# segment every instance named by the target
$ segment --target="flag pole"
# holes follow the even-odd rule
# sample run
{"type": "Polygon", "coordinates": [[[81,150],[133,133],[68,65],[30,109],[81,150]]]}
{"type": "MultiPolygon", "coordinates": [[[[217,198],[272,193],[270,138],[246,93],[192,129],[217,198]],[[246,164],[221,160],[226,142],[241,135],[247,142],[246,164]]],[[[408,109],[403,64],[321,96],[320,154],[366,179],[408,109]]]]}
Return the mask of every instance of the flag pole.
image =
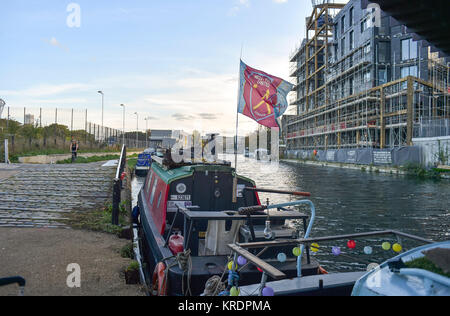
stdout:
{"type": "Polygon", "coordinates": [[[237,188],[238,180],[237,176],[238,156],[237,158],[238,152],[238,138],[239,116],[239,110],[240,88],[240,83],[241,85],[240,78],[240,70],[243,52],[243,42],[241,45],[241,50],[239,63],[238,80],[238,93],[237,106],[236,125],[235,148],[234,147],[235,153],[235,175],[233,181],[233,186],[232,203],[237,203],[237,188]]]}

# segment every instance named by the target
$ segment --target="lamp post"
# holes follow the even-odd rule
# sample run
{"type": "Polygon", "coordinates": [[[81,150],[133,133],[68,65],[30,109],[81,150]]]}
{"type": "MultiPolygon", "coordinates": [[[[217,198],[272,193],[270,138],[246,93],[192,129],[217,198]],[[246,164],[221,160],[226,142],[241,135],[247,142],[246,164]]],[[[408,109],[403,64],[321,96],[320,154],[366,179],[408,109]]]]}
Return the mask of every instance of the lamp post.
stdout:
{"type": "Polygon", "coordinates": [[[139,124],[138,125],[139,119],[139,114],[137,112],[133,113],[137,116],[137,123],[136,138],[136,148],[138,148],[139,147],[138,142],[138,138],[139,124]]]}
{"type": "Polygon", "coordinates": [[[146,124],[146,148],[148,148],[148,121],[150,118],[151,117],[147,117],[145,118],[146,124]]]}
{"type": "Polygon", "coordinates": [[[101,120],[102,134],[103,136],[104,130],[104,93],[102,91],[98,91],[99,95],[100,93],[102,97],[102,111],[101,120]]]}
{"type": "Polygon", "coordinates": [[[123,145],[125,145],[125,106],[126,105],[122,104],[119,106],[123,107],[123,145]]]}

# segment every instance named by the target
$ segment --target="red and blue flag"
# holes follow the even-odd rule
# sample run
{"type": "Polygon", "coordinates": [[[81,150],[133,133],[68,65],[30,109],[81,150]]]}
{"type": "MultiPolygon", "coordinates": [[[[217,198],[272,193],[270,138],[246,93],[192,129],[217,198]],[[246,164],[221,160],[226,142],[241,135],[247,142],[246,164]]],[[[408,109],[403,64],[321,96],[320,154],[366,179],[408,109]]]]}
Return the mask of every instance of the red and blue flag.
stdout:
{"type": "Polygon", "coordinates": [[[292,84],[284,80],[248,66],[241,61],[240,72],[239,97],[238,106],[238,112],[246,116],[251,118],[262,125],[271,128],[279,128],[277,119],[283,115],[288,108],[287,95],[293,88],[292,84]]]}

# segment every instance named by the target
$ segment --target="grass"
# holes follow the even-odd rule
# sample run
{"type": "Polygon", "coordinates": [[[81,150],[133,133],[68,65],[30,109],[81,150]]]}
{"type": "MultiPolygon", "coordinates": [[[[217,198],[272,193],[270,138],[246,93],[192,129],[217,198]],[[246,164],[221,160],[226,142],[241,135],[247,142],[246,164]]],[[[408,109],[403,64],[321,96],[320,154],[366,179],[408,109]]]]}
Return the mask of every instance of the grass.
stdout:
{"type": "Polygon", "coordinates": [[[450,170],[448,169],[433,168],[435,169],[432,169],[436,172],[441,173],[450,173],[450,170]]]}
{"type": "Polygon", "coordinates": [[[103,232],[113,234],[119,236],[122,230],[122,227],[127,225],[129,222],[128,215],[123,202],[120,206],[119,217],[119,226],[112,225],[112,205],[107,205],[101,210],[94,211],[90,212],[81,212],[67,214],[69,218],[68,225],[75,229],[88,230],[88,231],[103,232]]]}
{"type": "MultiPolygon", "coordinates": [[[[94,156],[86,158],[84,157],[78,157],[75,161],[75,163],[79,164],[80,163],[89,163],[103,161],[116,160],[120,158],[120,155],[107,155],[103,156],[94,156]]],[[[72,163],[72,159],[70,157],[69,159],[58,161],[57,164],[70,164],[72,163]]]]}
{"type": "Polygon", "coordinates": [[[137,163],[137,160],[139,159],[135,158],[128,158],[127,161],[128,166],[130,169],[130,173],[133,174],[137,163]]]}
{"type": "MultiPolygon", "coordinates": [[[[18,163],[19,161],[19,157],[28,157],[46,155],[54,155],[67,154],[71,154],[71,151],[67,149],[41,149],[43,150],[38,150],[23,152],[21,152],[10,155],[10,161],[13,163],[18,163]]],[[[116,153],[120,151],[116,148],[98,148],[96,149],[91,149],[79,150],[78,153],[116,153]]]]}
{"type": "Polygon", "coordinates": [[[404,264],[409,268],[413,268],[422,269],[428,271],[450,278],[450,273],[446,273],[432,262],[428,259],[424,257],[425,258],[421,258],[408,262],[404,264]]]}
{"type": "MultiPolygon", "coordinates": [[[[12,163],[19,163],[19,157],[28,157],[46,155],[54,155],[71,154],[71,151],[67,149],[56,149],[46,149],[22,152],[11,154],[9,158],[12,163]]],[[[108,148],[86,149],[81,149],[77,152],[80,154],[93,153],[112,153],[117,154],[120,152],[120,148],[114,147],[112,148],[108,148]]],[[[129,148],[131,149],[126,148],[128,152],[141,151],[141,149],[137,149],[129,148]]],[[[130,157],[137,157],[137,154],[135,154],[130,157]]]]}
{"type": "Polygon", "coordinates": [[[417,164],[408,164],[404,166],[401,169],[407,173],[407,175],[412,176],[423,179],[435,179],[437,180],[441,178],[440,173],[441,172],[438,172],[434,169],[427,169],[417,164]]]}

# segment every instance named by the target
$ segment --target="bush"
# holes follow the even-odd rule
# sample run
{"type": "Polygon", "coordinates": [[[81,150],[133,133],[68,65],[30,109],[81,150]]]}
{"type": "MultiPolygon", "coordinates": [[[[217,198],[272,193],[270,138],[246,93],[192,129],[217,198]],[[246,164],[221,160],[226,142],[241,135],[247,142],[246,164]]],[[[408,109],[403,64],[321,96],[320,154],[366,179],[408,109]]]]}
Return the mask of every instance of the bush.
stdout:
{"type": "Polygon", "coordinates": [[[127,268],[126,271],[138,271],[139,269],[139,263],[136,261],[132,261],[127,268]]]}
{"type": "Polygon", "coordinates": [[[126,245],[120,250],[120,254],[122,258],[125,258],[134,259],[134,252],[133,245],[134,244],[130,243],[126,245]]]}
{"type": "Polygon", "coordinates": [[[402,168],[402,170],[406,172],[408,175],[423,179],[439,179],[441,178],[440,173],[433,169],[428,170],[420,165],[419,164],[415,164],[409,163],[402,168]]]}

